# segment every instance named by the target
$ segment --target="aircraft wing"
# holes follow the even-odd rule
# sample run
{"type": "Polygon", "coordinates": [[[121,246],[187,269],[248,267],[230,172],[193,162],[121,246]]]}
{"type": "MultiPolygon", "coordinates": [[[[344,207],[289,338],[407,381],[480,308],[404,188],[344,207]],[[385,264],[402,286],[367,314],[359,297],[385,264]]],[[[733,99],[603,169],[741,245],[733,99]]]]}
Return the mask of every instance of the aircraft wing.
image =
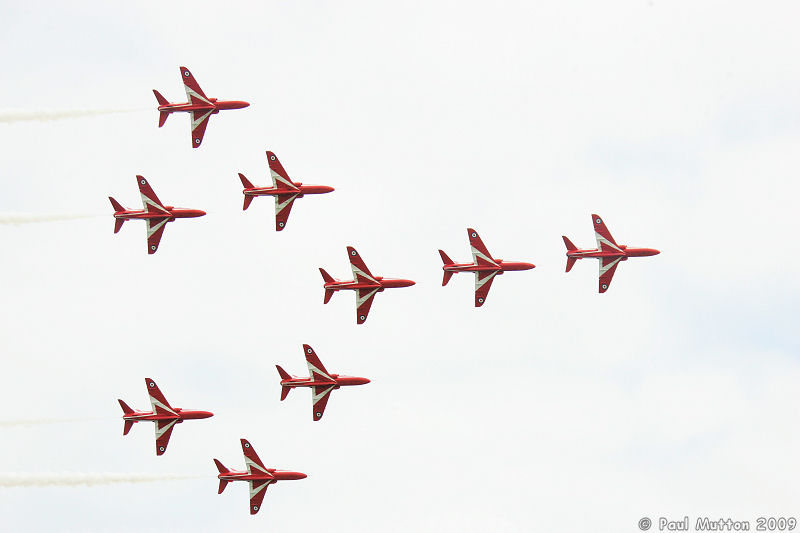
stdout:
{"type": "Polygon", "coordinates": [[[604,293],[609,287],[617,266],[622,259],[622,257],[601,257],[599,261],[599,292],[604,293]]]}
{"type": "Polygon", "coordinates": [[[137,183],[142,201],[144,210],[150,213],[157,213],[169,216],[172,215],[158,198],[146,179],[142,175],[137,175],[137,183]]]}
{"type": "Polygon", "coordinates": [[[613,237],[600,217],[596,214],[592,214],[592,218],[595,231],[595,235],[597,243],[597,249],[601,251],[616,251],[620,252],[622,251],[620,247],[615,241],[613,237]]]}
{"type": "Polygon", "coordinates": [[[284,189],[297,191],[298,187],[291,180],[277,157],[272,151],[266,151],[271,176],[273,181],[273,186],[278,189],[284,189]]]}
{"type": "Polygon", "coordinates": [[[497,273],[497,271],[483,271],[479,272],[475,272],[475,307],[481,307],[485,302],[493,280],[497,273]]]}
{"type": "Polygon", "coordinates": [[[161,391],[153,380],[149,378],[146,378],[146,384],[150,401],[154,413],[159,414],[168,414],[177,415],[176,411],[172,408],[161,391]]]}
{"type": "Polygon", "coordinates": [[[191,125],[192,133],[192,146],[195,148],[199,147],[202,141],[208,122],[213,110],[196,110],[191,112],[192,121],[191,125]]]}
{"type": "Polygon", "coordinates": [[[154,254],[157,250],[166,225],[170,219],[166,218],[159,218],[157,219],[146,219],[147,238],[148,254],[154,254]]]}
{"type": "Polygon", "coordinates": [[[190,103],[194,105],[213,105],[209,98],[204,93],[189,70],[186,67],[180,66],[181,76],[184,86],[188,101],[190,103]]]}
{"type": "Polygon", "coordinates": [[[249,475],[250,474],[256,474],[260,475],[271,476],[254,450],[249,442],[245,439],[241,439],[241,443],[249,475]]]}
{"type": "Polygon", "coordinates": [[[321,419],[331,393],[334,389],[333,385],[328,386],[313,386],[313,420],[317,421],[321,419]]]}
{"type": "Polygon", "coordinates": [[[371,306],[378,289],[367,288],[367,289],[356,289],[357,307],[357,324],[363,324],[366,320],[371,306]]]}
{"type": "Polygon", "coordinates": [[[178,420],[176,419],[172,419],[170,420],[157,420],[155,423],[156,447],[156,452],[158,456],[163,455],[165,452],[173,429],[178,420]]]}
{"type": "Polygon", "coordinates": [[[306,360],[311,378],[315,381],[334,381],[319,359],[312,347],[307,344],[303,345],[306,360]]]}
{"type": "Polygon", "coordinates": [[[275,481],[266,479],[264,480],[255,480],[249,481],[250,503],[250,514],[252,515],[256,514],[259,510],[263,501],[268,485],[275,481]]]}
{"type": "MultiPolygon", "coordinates": [[[[348,256],[355,281],[362,283],[377,283],[377,281],[371,273],[358,253],[353,247],[347,246],[348,256]]],[[[361,299],[359,296],[359,303],[361,299]]]]}
{"type": "Polygon", "coordinates": [[[474,229],[468,227],[468,235],[474,262],[480,265],[489,265],[498,266],[495,260],[491,256],[488,250],[483,243],[478,234],[474,229]]]}
{"type": "Polygon", "coordinates": [[[294,201],[299,193],[281,194],[275,195],[276,228],[277,231],[281,231],[285,227],[294,201]]]}

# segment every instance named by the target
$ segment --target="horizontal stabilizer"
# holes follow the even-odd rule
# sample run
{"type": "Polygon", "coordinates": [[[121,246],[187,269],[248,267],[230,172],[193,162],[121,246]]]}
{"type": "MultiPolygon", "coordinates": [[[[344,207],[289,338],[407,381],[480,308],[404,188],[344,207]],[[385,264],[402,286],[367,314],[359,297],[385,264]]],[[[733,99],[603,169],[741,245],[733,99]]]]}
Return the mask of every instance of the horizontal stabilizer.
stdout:
{"type": "Polygon", "coordinates": [[[572,268],[577,260],[577,258],[575,257],[567,257],[566,269],[565,272],[569,272],[572,268]]]}
{"type": "Polygon", "coordinates": [[[281,400],[282,402],[288,395],[291,390],[291,387],[285,386],[282,387],[282,388],[280,401],[281,400]]]}
{"type": "Polygon", "coordinates": [[[109,197],[109,201],[111,202],[112,206],[115,211],[115,213],[125,211],[125,208],[117,201],[112,197],[109,197]]]}
{"type": "Polygon", "coordinates": [[[285,379],[291,379],[291,375],[286,372],[281,366],[277,365],[276,364],[276,368],[282,380],[285,379]]]}
{"type": "Polygon", "coordinates": [[[334,291],[330,289],[325,289],[325,292],[324,299],[323,303],[326,304],[330,301],[335,291],[334,291]]]}
{"type": "Polygon", "coordinates": [[[444,271],[442,286],[446,286],[449,281],[453,275],[453,271],[444,271]]]}
{"type": "Polygon", "coordinates": [[[122,227],[125,221],[125,219],[115,219],[114,234],[118,233],[122,227]]]}
{"type": "Polygon", "coordinates": [[[161,95],[157,90],[153,90],[153,92],[158,102],[159,106],[163,105],[167,105],[169,104],[168,100],[161,95]]]}
{"type": "Polygon", "coordinates": [[[159,121],[158,128],[162,127],[165,123],[170,113],[166,111],[161,111],[159,114],[159,121]]]}
{"type": "Polygon", "coordinates": [[[568,251],[574,251],[578,249],[566,236],[562,236],[562,238],[565,244],[568,251]]]}
{"type": "Polygon", "coordinates": [[[118,400],[118,401],[125,415],[133,414],[134,410],[129,407],[123,400],[119,399],[118,400]]]}
{"type": "Polygon", "coordinates": [[[443,250],[439,250],[439,253],[443,262],[445,265],[454,264],[454,263],[447,255],[443,250]]]}
{"type": "Polygon", "coordinates": [[[251,196],[245,195],[244,198],[243,206],[243,210],[247,210],[247,209],[251,203],[254,197],[255,196],[251,196]]]}
{"type": "Polygon", "coordinates": [[[255,188],[253,184],[241,173],[238,173],[239,176],[243,186],[246,188],[250,189],[255,188]]]}
{"type": "Polygon", "coordinates": [[[319,269],[319,270],[323,278],[325,283],[330,283],[335,281],[335,279],[327,273],[324,269],[320,268],[319,269]]]}
{"type": "Polygon", "coordinates": [[[214,460],[215,464],[218,469],[219,473],[222,474],[228,473],[229,471],[219,460],[215,459],[214,460]]]}
{"type": "Polygon", "coordinates": [[[228,481],[226,480],[222,480],[222,478],[219,482],[218,494],[224,493],[223,492],[228,483],[228,481]]]}

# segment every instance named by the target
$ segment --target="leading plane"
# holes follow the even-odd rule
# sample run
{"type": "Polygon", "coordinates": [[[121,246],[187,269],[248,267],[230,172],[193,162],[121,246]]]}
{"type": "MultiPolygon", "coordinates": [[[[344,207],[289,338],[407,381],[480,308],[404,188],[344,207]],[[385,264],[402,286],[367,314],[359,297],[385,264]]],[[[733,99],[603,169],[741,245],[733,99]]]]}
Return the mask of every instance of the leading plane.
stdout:
{"type": "Polygon", "coordinates": [[[304,378],[289,375],[281,366],[275,365],[281,378],[281,402],[287,397],[292,388],[299,387],[313,387],[312,396],[312,404],[313,421],[319,421],[322,416],[331,393],[335,389],[345,386],[362,385],[370,382],[368,378],[345,376],[328,372],[321,362],[313,349],[308,344],[304,344],[303,348],[309,371],[310,377],[304,378]]]}
{"type": "Polygon", "coordinates": [[[172,407],[168,402],[154,381],[149,378],[145,379],[152,408],[152,412],[133,410],[123,400],[117,399],[123,411],[124,428],[123,435],[128,434],[134,423],[141,421],[155,421],[156,451],[158,456],[163,455],[166,450],[171,434],[175,424],[181,423],[185,420],[198,419],[203,419],[213,416],[213,413],[206,411],[195,411],[172,407]]]}
{"type": "Polygon", "coordinates": [[[481,307],[485,302],[493,280],[496,275],[500,275],[507,271],[516,271],[533,269],[535,265],[523,262],[510,262],[493,258],[477,233],[474,229],[468,227],[467,231],[473,257],[473,263],[454,263],[443,250],[438,250],[444,264],[443,268],[444,272],[442,286],[446,286],[453,274],[457,272],[473,272],[475,276],[475,307],[481,307]]]}
{"type": "Polygon", "coordinates": [[[167,223],[179,218],[192,218],[204,216],[205,212],[201,210],[178,208],[171,206],[165,206],[158,198],[145,178],[137,174],[137,182],[144,208],[143,210],[130,210],[125,208],[113,198],[108,197],[115,211],[114,215],[115,221],[114,234],[118,233],[126,220],[135,220],[142,219],[146,221],[148,254],[154,254],[157,250],[162,236],[167,223]]]}
{"type": "Polygon", "coordinates": [[[659,254],[659,250],[646,248],[629,248],[624,245],[617,244],[601,218],[595,214],[591,214],[594,227],[597,245],[597,249],[578,249],[566,236],[562,236],[567,249],[566,273],[570,271],[578,259],[587,258],[599,258],[599,294],[607,291],[619,262],[625,261],[630,257],[636,257],[651,256],[659,254]]]}
{"type": "Polygon", "coordinates": [[[250,514],[254,516],[259,510],[268,486],[281,480],[297,480],[307,478],[306,474],[298,472],[266,468],[248,441],[242,437],[241,442],[247,468],[246,472],[227,469],[219,460],[213,459],[219,471],[218,477],[219,481],[218,495],[222,493],[229,482],[234,481],[247,481],[249,485],[250,501],[250,514]]]}
{"type": "Polygon", "coordinates": [[[187,112],[191,114],[192,148],[198,148],[201,143],[211,114],[217,114],[220,110],[239,109],[250,106],[248,102],[240,101],[219,101],[215,98],[209,98],[204,93],[189,70],[181,65],[180,70],[188,102],[184,103],[171,103],[156,90],[152,90],[158,102],[159,120],[159,128],[163,126],[170,114],[174,112],[187,112]]]}
{"type": "Polygon", "coordinates": [[[405,279],[393,279],[372,275],[357,251],[349,245],[347,249],[354,280],[350,281],[340,281],[333,278],[323,268],[319,269],[324,281],[325,294],[323,303],[328,304],[334,292],[341,290],[352,290],[356,291],[357,324],[363,324],[366,320],[375,295],[387,288],[399,288],[413,286],[416,282],[405,279]]]}

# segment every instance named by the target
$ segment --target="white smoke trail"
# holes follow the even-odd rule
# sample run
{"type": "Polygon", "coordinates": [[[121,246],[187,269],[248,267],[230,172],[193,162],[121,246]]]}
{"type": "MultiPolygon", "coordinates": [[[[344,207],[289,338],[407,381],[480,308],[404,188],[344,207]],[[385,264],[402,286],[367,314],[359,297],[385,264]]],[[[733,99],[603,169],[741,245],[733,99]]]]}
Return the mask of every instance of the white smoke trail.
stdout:
{"type": "Polygon", "coordinates": [[[68,486],[95,486],[125,483],[147,483],[178,480],[195,479],[202,477],[195,475],[167,474],[105,473],[51,473],[39,474],[9,473],[0,475],[0,488],[25,487],[68,486]]]}
{"type": "Polygon", "coordinates": [[[6,214],[0,213],[0,224],[5,225],[17,225],[21,224],[45,222],[62,221],[85,218],[90,218],[100,216],[96,214],[93,215],[87,214],[6,214]]]}
{"type": "Polygon", "coordinates": [[[42,418],[40,419],[28,419],[6,420],[0,420],[0,428],[5,427],[20,427],[48,424],[61,423],[76,423],[88,421],[105,420],[101,418],[42,418]]]}
{"type": "Polygon", "coordinates": [[[137,111],[139,109],[77,109],[69,110],[65,109],[63,110],[44,110],[32,111],[0,110],[0,123],[8,123],[32,121],[50,121],[94,116],[137,111]]]}

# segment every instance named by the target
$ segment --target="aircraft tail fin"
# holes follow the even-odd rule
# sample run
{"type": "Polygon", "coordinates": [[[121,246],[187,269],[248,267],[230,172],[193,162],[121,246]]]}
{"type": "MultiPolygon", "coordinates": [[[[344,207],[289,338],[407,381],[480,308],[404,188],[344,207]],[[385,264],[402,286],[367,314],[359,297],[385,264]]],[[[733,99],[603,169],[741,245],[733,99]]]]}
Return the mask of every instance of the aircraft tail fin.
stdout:
{"type": "Polygon", "coordinates": [[[442,286],[446,286],[449,281],[453,275],[453,271],[444,271],[443,277],[442,286]]]}
{"type": "Polygon", "coordinates": [[[562,236],[562,238],[568,251],[574,251],[578,249],[566,236],[562,236]]]}

